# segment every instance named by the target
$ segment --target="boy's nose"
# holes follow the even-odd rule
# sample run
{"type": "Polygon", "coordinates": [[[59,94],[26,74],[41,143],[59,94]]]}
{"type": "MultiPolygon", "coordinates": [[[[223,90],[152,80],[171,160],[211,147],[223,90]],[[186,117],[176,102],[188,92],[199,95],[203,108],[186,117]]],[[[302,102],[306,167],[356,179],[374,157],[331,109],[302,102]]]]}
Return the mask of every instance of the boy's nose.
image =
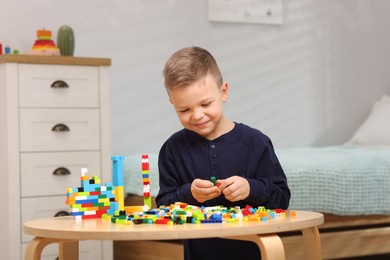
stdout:
{"type": "Polygon", "coordinates": [[[199,119],[203,118],[204,114],[203,110],[201,109],[196,109],[195,111],[194,109],[193,115],[192,115],[194,119],[199,119]]]}

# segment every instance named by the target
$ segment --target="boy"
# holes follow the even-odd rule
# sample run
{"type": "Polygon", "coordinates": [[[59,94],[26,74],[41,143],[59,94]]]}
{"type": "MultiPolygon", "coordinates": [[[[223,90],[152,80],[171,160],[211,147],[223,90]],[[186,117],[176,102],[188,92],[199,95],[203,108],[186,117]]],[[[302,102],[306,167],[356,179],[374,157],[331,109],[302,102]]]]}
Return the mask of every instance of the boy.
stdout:
{"type": "MultiPolygon", "coordinates": [[[[166,63],[164,70],[165,86],[170,100],[184,129],[173,134],[163,145],[159,154],[160,189],[156,199],[157,205],[169,205],[176,202],[185,202],[192,205],[205,206],[212,206],[219,205],[244,207],[249,204],[254,207],[263,206],[270,209],[289,207],[290,191],[287,185],[287,180],[276,156],[270,139],[259,131],[243,124],[233,122],[224,117],[223,110],[223,104],[228,100],[228,84],[223,81],[221,73],[213,56],[206,50],[199,47],[190,47],[179,50],[170,57],[166,63]],[[210,180],[212,176],[216,178],[218,185],[214,185],[210,180]]],[[[249,242],[214,238],[212,239],[192,239],[184,242],[184,258],[194,260],[201,259],[260,259],[260,253],[256,244],[249,242]]]]}

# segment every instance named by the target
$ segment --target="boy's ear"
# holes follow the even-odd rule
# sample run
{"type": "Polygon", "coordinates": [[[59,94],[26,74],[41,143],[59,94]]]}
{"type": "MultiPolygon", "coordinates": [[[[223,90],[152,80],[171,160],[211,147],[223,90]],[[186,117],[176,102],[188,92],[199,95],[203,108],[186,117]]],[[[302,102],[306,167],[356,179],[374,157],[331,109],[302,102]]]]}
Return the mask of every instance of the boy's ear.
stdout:
{"type": "Polygon", "coordinates": [[[225,81],[221,87],[222,101],[225,102],[227,101],[228,97],[228,83],[226,82],[225,81]]]}
{"type": "Polygon", "coordinates": [[[171,99],[169,97],[169,101],[172,105],[173,104],[171,99]]]}

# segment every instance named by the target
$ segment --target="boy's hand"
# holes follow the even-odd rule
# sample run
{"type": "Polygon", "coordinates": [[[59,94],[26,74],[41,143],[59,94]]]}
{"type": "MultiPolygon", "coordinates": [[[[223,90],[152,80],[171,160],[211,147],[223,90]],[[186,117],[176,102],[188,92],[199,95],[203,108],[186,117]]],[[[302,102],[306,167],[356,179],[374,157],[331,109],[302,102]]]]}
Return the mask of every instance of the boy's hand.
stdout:
{"type": "Polygon", "coordinates": [[[202,203],[208,200],[218,197],[221,193],[220,189],[211,182],[212,181],[206,180],[196,179],[192,182],[191,187],[191,192],[193,196],[198,202],[202,203]]]}
{"type": "Polygon", "coordinates": [[[225,198],[232,202],[234,202],[246,199],[249,195],[250,191],[250,187],[249,183],[245,178],[238,176],[233,176],[223,180],[217,180],[217,183],[220,184],[219,187],[220,191],[224,194],[225,198]]]}

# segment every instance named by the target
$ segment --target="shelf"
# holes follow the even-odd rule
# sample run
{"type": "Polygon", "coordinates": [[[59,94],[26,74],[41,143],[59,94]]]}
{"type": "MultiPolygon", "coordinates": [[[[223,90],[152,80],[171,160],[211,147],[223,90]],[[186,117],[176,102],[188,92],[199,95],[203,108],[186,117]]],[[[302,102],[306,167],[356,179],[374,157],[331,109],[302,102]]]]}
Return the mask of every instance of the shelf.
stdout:
{"type": "Polygon", "coordinates": [[[4,55],[0,55],[0,63],[17,63],[38,64],[42,64],[65,65],[70,65],[91,66],[111,66],[111,59],[107,58],[95,58],[81,57],[59,56],[55,56],[35,55],[13,54],[8,54],[4,55]]]}

